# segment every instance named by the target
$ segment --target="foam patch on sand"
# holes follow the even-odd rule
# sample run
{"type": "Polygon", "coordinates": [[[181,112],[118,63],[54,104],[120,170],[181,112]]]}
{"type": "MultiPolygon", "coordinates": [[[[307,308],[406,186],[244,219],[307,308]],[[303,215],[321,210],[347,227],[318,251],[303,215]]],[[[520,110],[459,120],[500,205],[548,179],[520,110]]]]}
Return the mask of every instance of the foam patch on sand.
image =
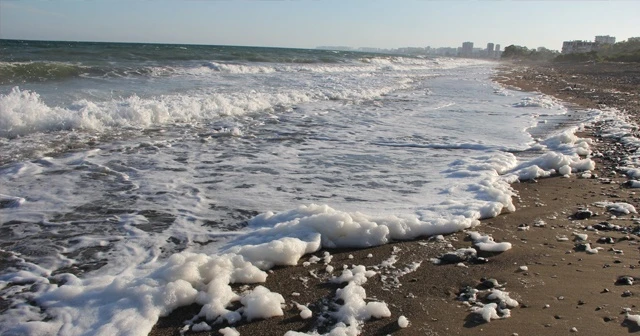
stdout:
{"type": "MultiPolygon", "coordinates": [[[[613,108],[603,109],[597,120],[603,124],[603,126],[599,133],[600,136],[616,141],[624,146],[626,156],[621,160],[617,169],[627,175],[633,181],[630,181],[631,187],[635,187],[633,180],[640,179],[640,154],[637,152],[640,147],[640,139],[637,135],[639,127],[633,118],[613,108]]],[[[599,152],[600,156],[606,155],[599,152]]]]}
{"type": "Polygon", "coordinates": [[[469,236],[473,241],[474,245],[481,251],[490,252],[504,252],[512,248],[512,244],[507,242],[498,243],[494,241],[493,237],[487,235],[483,235],[477,232],[468,232],[469,236]]]}
{"type": "Polygon", "coordinates": [[[611,202],[603,201],[601,202],[597,202],[593,205],[608,209],[606,210],[615,214],[627,215],[633,213],[637,213],[637,212],[634,206],[628,203],[622,202],[611,202]]]}
{"type": "MultiPolygon", "coordinates": [[[[345,287],[337,289],[334,300],[336,302],[341,302],[334,311],[328,313],[328,318],[321,316],[318,320],[333,323],[333,325],[329,326],[330,331],[322,335],[360,335],[363,323],[372,318],[386,318],[392,315],[386,303],[382,302],[371,301],[367,298],[366,291],[363,286],[367,281],[367,279],[372,277],[379,273],[371,270],[367,270],[364,265],[355,265],[350,269],[344,269],[341,275],[332,279],[332,282],[341,283],[348,282],[345,287]]],[[[321,335],[315,331],[307,333],[288,331],[284,336],[321,335]]],[[[298,304],[298,308],[302,314],[310,315],[311,313],[306,307],[298,304]]]]}

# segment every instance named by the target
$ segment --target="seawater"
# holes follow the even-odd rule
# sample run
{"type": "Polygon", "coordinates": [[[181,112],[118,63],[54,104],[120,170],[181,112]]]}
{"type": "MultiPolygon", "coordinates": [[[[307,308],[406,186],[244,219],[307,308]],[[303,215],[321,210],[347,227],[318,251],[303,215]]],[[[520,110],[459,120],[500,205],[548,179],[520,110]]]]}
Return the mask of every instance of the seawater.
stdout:
{"type": "MultiPolygon", "coordinates": [[[[138,288],[140,280],[163,289],[167,282],[157,276],[168,260],[184,253],[203,253],[209,257],[231,252],[263,270],[276,265],[295,264],[301,255],[321,248],[373,246],[395,240],[456,231],[478,225],[477,220],[514,210],[510,185],[530,159],[554,150],[559,165],[568,165],[581,170],[573,131],[587,116],[568,116],[568,108],[548,97],[508,90],[490,81],[497,64],[477,60],[432,58],[315,50],[211,46],[11,41],[0,41],[0,247],[3,257],[0,282],[5,307],[0,322],[0,331],[78,334],[109,330],[133,333],[148,331],[154,320],[143,305],[113,303],[107,296],[134,295],[125,288],[138,288]],[[124,308],[132,308],[141,330],[119,330],[112,325],[124,308]],[[115,311],[105,316],[92,313],[110,303],[115,311]],[[76,296],[55,296],[73,286],[76,296]],[[91,291],[96,302],[82,301],[91,291]],[[274,252],[275,241],[282,249],[274,252]]],[[[542,170],[557,169],[548,157],[537,161],[542,170]]]]}

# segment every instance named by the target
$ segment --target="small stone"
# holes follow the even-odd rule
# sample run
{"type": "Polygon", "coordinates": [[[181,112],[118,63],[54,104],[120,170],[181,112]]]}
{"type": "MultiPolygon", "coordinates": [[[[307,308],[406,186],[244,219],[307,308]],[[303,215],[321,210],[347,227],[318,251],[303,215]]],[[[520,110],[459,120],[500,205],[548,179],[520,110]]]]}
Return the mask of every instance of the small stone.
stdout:
{"type": "Polygon", "coordinates": [[[501,286],[500,285],[496,279],[491,279],[493,278],[485,280],[482,282],[482,286],[489,289],[497,287],[501,286]]]}
{"type": "Polygon", "coordinates": [[[479,257],[475,259],[475,263],[477,264],[481,264],[488,263],[489,261],[489,259],[484,257],[479,257]]]}
{"type": "Polygon", "coordinates": [[[560,296],[556,298],[559,300],[564,300],[564,296],[560,296]]]}
{"type": "Polygon", "coordinates": [[[559,315],[554,315],[554,318],[557,319],[561,319],[563,318],[559,315]]]}
{"type": "Polygon", "coordinates": [[[582,300],[579,300],[578,303],[578,305],[583,305],[586,303],[582,300]]]}
{"type": "Polygon", "coordinates": [[[635,279],[631,276],[621,276],[616,280],[616,284],[621,285],[633,285],[635,279]]]}
{"type": "Polygon", "coordinates": [[[570,330],[570,332],[578,332],[577,328],[576,327],[572,327],[570,330]]]}
{"type": "Polygon", "coordinates": [[[549,304],[545,304],[543,308],[545,309],[550,308],[550,305],[549,304]]]}
{"type": "Polygon", "coordinates": [[[598,243],[605,244],[613,244],[615,243],[615,239],[611,237],[600,237],[597,241],[598,243]]]}
{"type": "Polygon", "coordinates": [[[611,317],[605,317],[603,318],[604,322],[609,322],[613,320],[611,317]]]}
{"type": "Polygon", "coordinates": [[[588,210],[578,210],[578,211],[574,213],[573,217],[578,220],[581,220],[591,218],[594,214],[592,211],[588,210]]]}
{"type": "Polygon", "coordinates": [[[627,290],[625,290],[622,295],[622,297],[628,297],[633,296],[633,293],[631,291],[627,290]]]}
{"type": "Polygon", "coordinates": [[[601,293],[607,293],[611,291],[607,288],[604,288],[601,293]]]}

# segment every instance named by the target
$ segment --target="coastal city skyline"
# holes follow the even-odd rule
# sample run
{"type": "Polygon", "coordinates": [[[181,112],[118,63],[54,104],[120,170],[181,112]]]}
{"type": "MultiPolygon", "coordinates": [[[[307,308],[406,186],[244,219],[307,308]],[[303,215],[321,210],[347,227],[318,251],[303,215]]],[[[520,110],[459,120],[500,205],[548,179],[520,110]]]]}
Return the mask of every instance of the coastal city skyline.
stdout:
{"type": "Polygon", "coordinates": [[[563,41],[586,40],[601,34],[617,36],[618,42],[637,35],[634,13],[640,12],[640,3],[627,1],[593,2],[560,1],[530,2],[413,1],[395,2],[384,0],[374,2],[304,1],[291,2],[277,1],[258,1],[168,2],[152,3],[140,1],[122,2],[93,1],[89,2],[0,1],[0,38],[6,39],[161,43],[262,46],[297,48],[314,48],[318,46],[346,46],[352,48],[393,49],[412,47],[458,47],[462,42],[473,41],[484,49],[486,43],[499,43],[504,47],[512,44],[535,48],[542,47],[560,51],[563,41]]]}

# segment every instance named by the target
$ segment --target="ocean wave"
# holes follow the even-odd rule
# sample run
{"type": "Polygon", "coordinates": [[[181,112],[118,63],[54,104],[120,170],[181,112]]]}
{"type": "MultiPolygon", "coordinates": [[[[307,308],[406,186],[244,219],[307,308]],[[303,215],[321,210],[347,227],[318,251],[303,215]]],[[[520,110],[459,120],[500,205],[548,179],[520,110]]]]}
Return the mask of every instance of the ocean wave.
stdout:
{"type": "Polygon", "coordinates": [[[563,105],[551,96],[543,95],[538,95],[538,96],[522,98],[520,102],[514,104],[511,106],[524,108],[528,107],[552,109],[556,109],[563,108],[563,105]]]}
{"type": "Polygon", "coordinates": [[[292,89],[281,92],[261,92],[207,93],[196,95],[177,94],[146,98],[142,98],[136,95],[102,102],[96,102],[85,99],[78,100],[65,107],[47,105],[36,92],[14,88],[7,95],[0,95],[0,137],[11,138],[39,132],[49,132],[67,130],[93,130],[100,131],[112,127],[122,127],[145,128],[155,125],[206,120],[227,116],[236,116],[265,111],[269,112],[275,109],[313,101],[344,100],[358,102],[378,97],[407,85],[395,85],[376,87],[332,88],[305,90],[292,89]]]}
{"type": "Polygon", "coordinates": [[[216,94],[199,97],[179,95],[145,99],[135,96],[103,102],[93,102],[85,99],[77,101],[66,107],[52,107],[45,104],[36,92],[15,88],[8,95],[0,95],[0,137],[14,137],[39,132],[46,132],[75,129],[100,130],[110,127],[126,127],[145,128],[152,125],[180,122],[187,122],[227,115],[235,115],[264,110],[277,105],[289,105],[310,100],[308,95],[298,92],[291,92],[285,95],[253,94],[216,94]]]}
{"type": "Polygon", "coordinates": [[[175,68],[167,66],[114,66],[110,65],[90,66],[81,64],[60,62],[0,62],[0,85],[22,84],[33,82],[43,82],[61,80],[83,77],[88,78],[117,78],[143,76],[153,77],[168,76],[181,72],[175,68]]]}
{"type": "Polygon", "coordinates": [[[468,65],[469,61],[454,59],[422,59],[403,57],[365,57],[358,60],[343,60],[339,62],[282,62],[275,64],[268,59],[261,62],[244,60],[178,62],[142,62],[133,64],[125,62],[104,62],[88,65],[81,62],[42,61],[24,62],[0,62],[0,85],[13,85],[36,82],[58,81],[82,77],[87,78],[113,78],[146,77],[151,78],[171,76],[208,76],[216,74],[268,74],[278,72],[345,73],[369,73],[377,71],[403,71],[437,69],[446,69],[468,65]]]}
{"type": "Polygon", "coordinates": [[[86,72],[88,68],[80,65],[58,62],[0,62],[0,85],[37,81],[59,80],[68,78],[77,77],[86,72]]]}
{"type": "Polygon", "coordinates": [[[476,143],[430,143],[426,144],[412,143],[402,143],[380,142],[375,143],[375,145],[382,146],[403,148],[429,148],[433,149],[454,150],[463,150],[486,151],[492,151],[515,152],[520,151],[523,149],[512,148],[504,146],[500,146],[488,145],[476,143]]]}
{"type": "Polygon", "coordinates": [[[324,50],[232,46],[159,44],[125,43],[76,42],[3,40],[3,47],[12,49],[13,53],[0,55],[0,61],[25,62],[36,60],[43,60],[63,62],[82,62],[89,60],[103,59],[112,62],[130,61],[139,62],[208,61],[277,63],[295,63],[299,64],[322,63],[340,63],[347,59],[360,57],[364,53],[352,52],[336,52],[324,50]]]}
{"type": "Polygon", "coordinates": [[[359,58],[359,62],[363,64],[373,65],[379,70],[393,70],[398,71],[434,69],[444,70],[458,67],[484,63],[484,61],[478,60],[459,59],[449,58],[417,58],[398,56],[378,56],[372,57],[367,57],[359,58]]]}
{"type": "Polygon", "coordinates": [[[245,74],[268,73],[272,73],[276,71],[275,67],[265,66],[250,65],[236,64],[230,64],[214,62],[211,62],[205,65],[208,68],[216,71],[229,73],[236,74],[245,74]]]}

